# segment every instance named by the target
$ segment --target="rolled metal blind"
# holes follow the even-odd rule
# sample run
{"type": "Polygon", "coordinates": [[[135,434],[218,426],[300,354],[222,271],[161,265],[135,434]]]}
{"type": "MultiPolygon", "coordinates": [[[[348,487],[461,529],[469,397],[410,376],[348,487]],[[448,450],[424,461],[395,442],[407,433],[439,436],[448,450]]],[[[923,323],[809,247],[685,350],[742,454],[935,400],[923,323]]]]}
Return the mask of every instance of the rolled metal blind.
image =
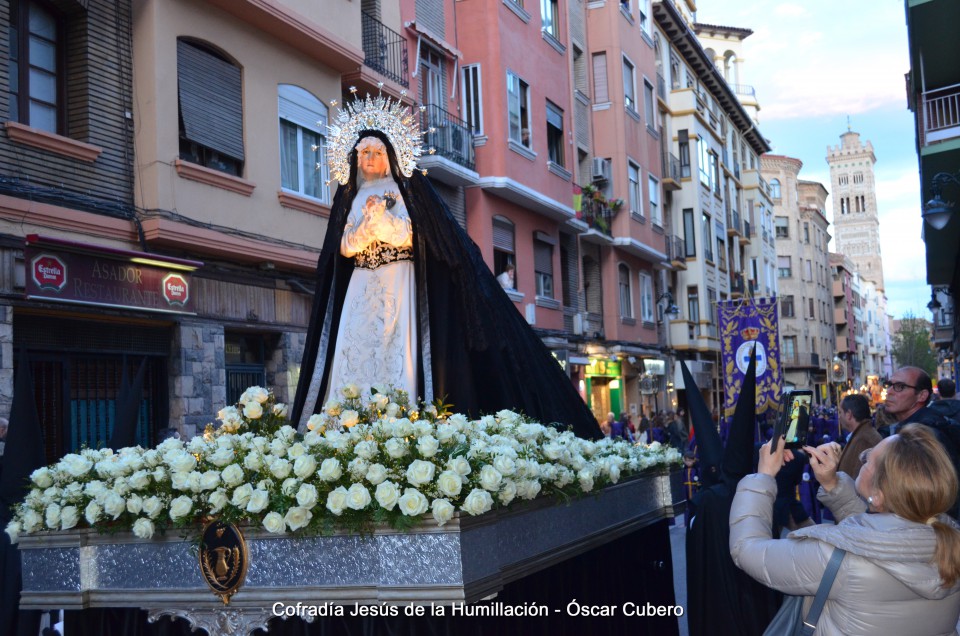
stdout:
{"type": "Polygon", "coordinates": [[[178,40],[178,91],[180,111],[186,137],[191,141],[221,153],[239,161],[244,161],[241,73],[239,68],[183,40],[178,40]]]}

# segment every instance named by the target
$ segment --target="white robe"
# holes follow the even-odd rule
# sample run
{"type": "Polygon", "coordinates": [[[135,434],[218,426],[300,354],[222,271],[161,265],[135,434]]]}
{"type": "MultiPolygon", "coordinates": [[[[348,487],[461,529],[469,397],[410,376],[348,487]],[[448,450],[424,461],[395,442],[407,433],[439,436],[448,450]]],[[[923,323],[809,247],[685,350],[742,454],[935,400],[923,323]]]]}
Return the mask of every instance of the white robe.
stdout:
{"type": "MultiPolygon", "coordinates": [[[[412,400],[417,399],[417,331],[414,265],[412,260],[397,260],[372,269],[354,267],[345,296],[325,398],[342,398],[338,390],[351,382],[364,390],[375,385],[390,385],[408,392],[412,400]]],[[[389,248],[412,248],[412,226],[405,205],[392,178],[388,177],[362,184],[351,207],[341,243],[341,254],[350,257],[380,243],[389,248]],[[385,193],[391,193],[395,202],[388,210],[381,199],[385,193]],[[370,196],[381,197],[368,207],[367,201],[370,196]]]]}

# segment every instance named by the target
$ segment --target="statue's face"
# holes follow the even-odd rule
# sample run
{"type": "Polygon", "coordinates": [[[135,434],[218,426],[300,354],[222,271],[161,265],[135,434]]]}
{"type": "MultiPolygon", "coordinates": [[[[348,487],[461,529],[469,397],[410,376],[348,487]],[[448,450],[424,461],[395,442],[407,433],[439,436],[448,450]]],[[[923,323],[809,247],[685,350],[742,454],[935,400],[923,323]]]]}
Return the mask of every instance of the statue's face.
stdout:
{"type": "Polygon", "coordinates": [[[358,153],[358,168],[363,177],[367,180],[377,179],[387,175],[389,164],[386,148],[381,140],[374,138],[366,138],[357,145],[358,153]]]}

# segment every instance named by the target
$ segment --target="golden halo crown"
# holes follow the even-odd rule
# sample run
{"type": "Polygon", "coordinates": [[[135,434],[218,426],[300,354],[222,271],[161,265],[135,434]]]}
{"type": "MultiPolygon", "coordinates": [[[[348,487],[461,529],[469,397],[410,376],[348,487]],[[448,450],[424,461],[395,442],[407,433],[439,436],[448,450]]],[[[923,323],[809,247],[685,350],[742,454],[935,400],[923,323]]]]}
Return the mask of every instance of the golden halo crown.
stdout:
{"type": "MultiPolygon", "coordinates": [[[[348,183],[350,172],[349,156],[358,140],[359,133],[365,130],[376,130],[385,134],[395,151],[400,172],[407,178],[417,169],[417,162],[423,151],[423,135],[416,117],[407,106],[381,94],[375,97],[368,95],[363,99],[357,99],[341,108],[333,123],[328,128],[327,156],[331,180],[336,180],[342,185],[348,183]]],[[[355,95],[356,89],[351,86],[350,91],[355,95]]],[[[334,100],[331,105],[338,105],[334,100]]]]}

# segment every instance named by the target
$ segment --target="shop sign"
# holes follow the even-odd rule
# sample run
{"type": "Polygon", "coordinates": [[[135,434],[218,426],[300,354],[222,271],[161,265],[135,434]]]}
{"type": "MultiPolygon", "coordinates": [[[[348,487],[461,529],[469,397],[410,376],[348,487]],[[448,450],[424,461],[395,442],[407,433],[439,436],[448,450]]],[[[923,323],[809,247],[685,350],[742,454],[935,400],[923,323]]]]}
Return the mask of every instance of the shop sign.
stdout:
{"type": "Polygon", "coordinates": [[[666,371],[666,364],[665,360],[659,359],[645,358],[643,360],[644,370],[646,374],[661,376],[665,375],[666,371]]]}
{"type": "Polygon", "coordinates": [[[162,258],[152,254],[106,250],[98,254],[91,245],[84,251],[76,252],[58,249],[59,245],[45,245],[41,240],[32,243],[28,240],[25,250],[25,261],[30,270],[26,280],[26,296],[31,298],[86,305],[126,308],[167,313],[195,313],[193,298],[190,288],[192,284],[191,273],[175,260],[166,263],[162,258]]]}
{"type": "Polygon", "coordinates": [[[597,376],[620,377],[621,373],[621,362],[602,358],[591,358],[589,364],[585,370],[586,375],[591,376],[597,376]]]}

